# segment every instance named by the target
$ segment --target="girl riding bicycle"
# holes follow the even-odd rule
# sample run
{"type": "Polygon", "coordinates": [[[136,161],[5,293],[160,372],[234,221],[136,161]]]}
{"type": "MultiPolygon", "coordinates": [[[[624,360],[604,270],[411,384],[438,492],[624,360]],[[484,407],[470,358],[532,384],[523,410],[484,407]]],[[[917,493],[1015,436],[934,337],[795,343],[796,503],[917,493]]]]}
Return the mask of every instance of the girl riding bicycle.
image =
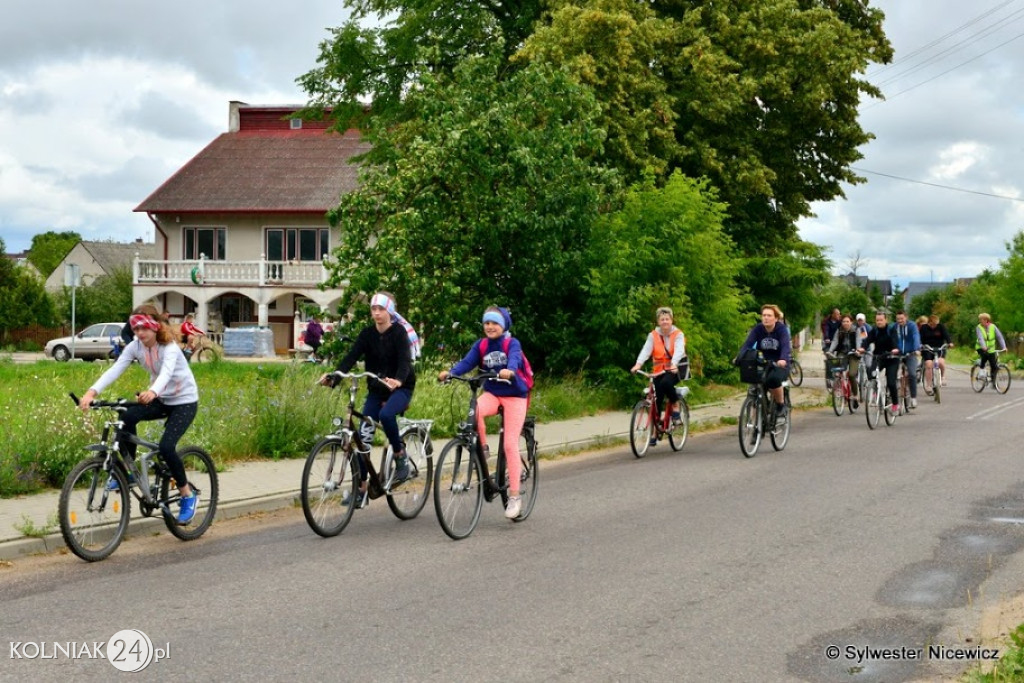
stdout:
{"type": "Polygon", "coordinates": [[[769,390],[774,401],[777,416],[782,417],[786,415],[785,395],[782,384],[788,377],[789,370],[788,365],[791,358],[791,342],[789,328],[781,321],[782,315],[781,310],[772,303],[761,306],[761,322],[752,327],[740,351],[741,356],[746,349],[758,350],[766,360],[774,363],[765,376],[765,385],[769,390]]]}
{"type": "Polygon", "coordinates": [[[653,358],[653,374],[660,375],[654,380],[657,413],[661,415],[662,405],[668,400],[667,409],[671,408],[673,419],[679,421],[680,413],[674,402],[676,395],[675,386],[684,378],[685,370],[684,361],[686,357],[685,334],[673,325],[674,319],[672,308],[661,307],[656,310],[657,327],[648,334],[644,345],[637,357],[635,363],[630,372],[635,374],[649,358],[653,358]],[[684,373],[679,372],[682,364],[684,368],[684,373]]]}
{"type": "MultiPolygon", "coordinates": [[[[78,406],[86,413],[94,399],[117,379],[135,360],[150,373],[149,387],[138,395],[139,405],[127,407],[121,418],[126,433],[137,435],[137,422],[167,418],[159,446],[160,456],[171,471],[175,481],[180,483],[181,502],[177,522],[183,525],[192,521],[198,500],[188,483],[184,466],[176,451],[178,442],[192,423],[197,413],[198,401],[198,388],[188,362],[177,343],[170,327],[153,305],[143,305],[135,309],[128,322],[135,334],[134,340],[125,347],[114,364],[86,392],[78,406]]],[[[134,458],[137,446],[133,442],[121,445],[125,457],[134,458]]],[[[116,479],[111,479],[108,488],[115,489],[118,485],[116,479]]]]}
{"type": "Polygon", "coordinates": [[[485,337],[473,345],[465,356],[448,371],[441,371],[438,376],[439,381],[444,381],[450,375],[462,375],[476,367],[497,373],[505,382],[487,379],[477,403],[477,425],[481,447],[487,452],[485,418],[497,414],[500,407],[504,416],[504,447],[508,471],[509,493],[505,513],[506,518],[514,520],[521,512],[520,482],[521,476],[521,460],[519,450],[519,440],[526,417],[530,390],[520,373],[525,370],[525,362],[520,343],[510,333],[511,317],[506,309],[495,306],[486,308],[482,318],[485,337]]]}
{"type": "MultiPolygon", "coordinates": [[[[395,483],[401,482],[409,477],[410,469],[404,445],[401,440],[397,417],[409,408],[417,379],[412,364],[412,348],[413,338],[407,327],[408,323],[397,312],[394,296],[388,292],[378,292],[369,300],[373,323],[360,332],[349,352],[337,365],[337,370],[346,374],[359,359],[364,359],[365,370],[381,377],[383,381],[367,378],[368,393],[362,412],[367,417],[380,422],[395,455],[395,483]]],[[[356,508],[363,508],[367,502],[368,471],[364,462],[359,459],[362,478],[356,508]]],[[[368,445],[373,442],[373,423],[367,420],[361,428],[363,441],[368,445]]],[[[320,384],[333,386],[335,379],[332,374],[323,374],[320,379],[320,384]]]]}

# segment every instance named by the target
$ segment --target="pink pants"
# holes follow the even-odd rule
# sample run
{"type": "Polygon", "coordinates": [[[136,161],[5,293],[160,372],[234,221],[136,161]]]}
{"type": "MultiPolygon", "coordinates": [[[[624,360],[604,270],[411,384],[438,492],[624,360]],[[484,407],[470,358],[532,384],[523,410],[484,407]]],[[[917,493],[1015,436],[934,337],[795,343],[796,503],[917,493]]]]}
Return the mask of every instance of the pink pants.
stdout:
{"type": "Polygon", "coordinates": [[[503,408],[504,418],[504,450],[506,457],[510,495],[518,495],[521,472],[521,462],[519,454],[519,440],[527,413],[528,399],[516,397],[499,397],[485,391],[478,397],[477,412],[477,424],[481,445],[486,446],[486,429],[484,418],[498,414],[499,406],[503,408]]]}

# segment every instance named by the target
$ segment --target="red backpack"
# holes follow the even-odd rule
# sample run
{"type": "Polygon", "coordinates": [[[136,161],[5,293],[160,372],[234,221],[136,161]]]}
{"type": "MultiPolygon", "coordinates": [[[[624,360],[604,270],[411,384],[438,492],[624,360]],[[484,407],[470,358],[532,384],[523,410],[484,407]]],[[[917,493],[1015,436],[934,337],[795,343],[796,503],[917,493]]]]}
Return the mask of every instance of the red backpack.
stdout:
{"type": "MultiPolygon", "coordinates": [[[[515,371],[517,375],[523,382],[530,393],[534,386],[534,375],[531,365],[524,352],[522,354],[523,364],[521,368],[515,371]]],[[[488,339],[485,338],[480,341],[479,351],[481,358],[487,353],[488,339]]],[[[505,336],[502,341],[502,349],[507,357],[509,350],[511,341],[511,337],[505,336]]]]}

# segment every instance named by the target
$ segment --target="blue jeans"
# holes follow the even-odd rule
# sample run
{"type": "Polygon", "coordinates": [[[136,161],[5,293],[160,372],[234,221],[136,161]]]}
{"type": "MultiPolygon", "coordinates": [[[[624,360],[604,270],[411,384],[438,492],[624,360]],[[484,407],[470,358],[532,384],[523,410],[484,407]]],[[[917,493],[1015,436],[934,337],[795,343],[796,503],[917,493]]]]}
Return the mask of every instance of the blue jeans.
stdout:
{"type": "Polygon", "coordinates": [[[368,395],[362,410],[364,415],[380,422],[387,438],[395,454],[399,453],[405,448],[400,439],[397,421],[397,416],[407,410],[411,402],[412,392],[405,388],[399,388],[391,393],[386,399],[372,393],[368,395]]]}

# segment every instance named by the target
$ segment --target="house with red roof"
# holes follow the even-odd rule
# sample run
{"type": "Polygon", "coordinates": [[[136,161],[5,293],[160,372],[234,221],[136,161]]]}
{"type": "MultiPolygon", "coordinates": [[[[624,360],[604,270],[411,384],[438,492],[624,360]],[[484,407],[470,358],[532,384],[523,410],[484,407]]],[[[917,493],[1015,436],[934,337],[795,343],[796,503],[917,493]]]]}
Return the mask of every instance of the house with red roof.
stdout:
{"type": "Polygon", "coordinates": [[[274,330],[274,346],[278,353],[297,346],[295,331],[302,304],[312,304],[325,311],[336,305],[341,292],[318,288],[328,278],[324,261],[339,243],[340,233],[327,222],[326,212],[337,206],[340,197],[358,186],[358,165],[350,161],[370,148],[357,131],[328,132],[328,121],[305,121],[292,115],[302,106],[267,106],[230,102],[228,128],[134,209],[147,215],[155,227],[155,257],[136,259],[133,264],[134,304],[153,301],[174,319],[194,311],[199,326],[216,334],[226,327],[255,325],[274,330]]]}

